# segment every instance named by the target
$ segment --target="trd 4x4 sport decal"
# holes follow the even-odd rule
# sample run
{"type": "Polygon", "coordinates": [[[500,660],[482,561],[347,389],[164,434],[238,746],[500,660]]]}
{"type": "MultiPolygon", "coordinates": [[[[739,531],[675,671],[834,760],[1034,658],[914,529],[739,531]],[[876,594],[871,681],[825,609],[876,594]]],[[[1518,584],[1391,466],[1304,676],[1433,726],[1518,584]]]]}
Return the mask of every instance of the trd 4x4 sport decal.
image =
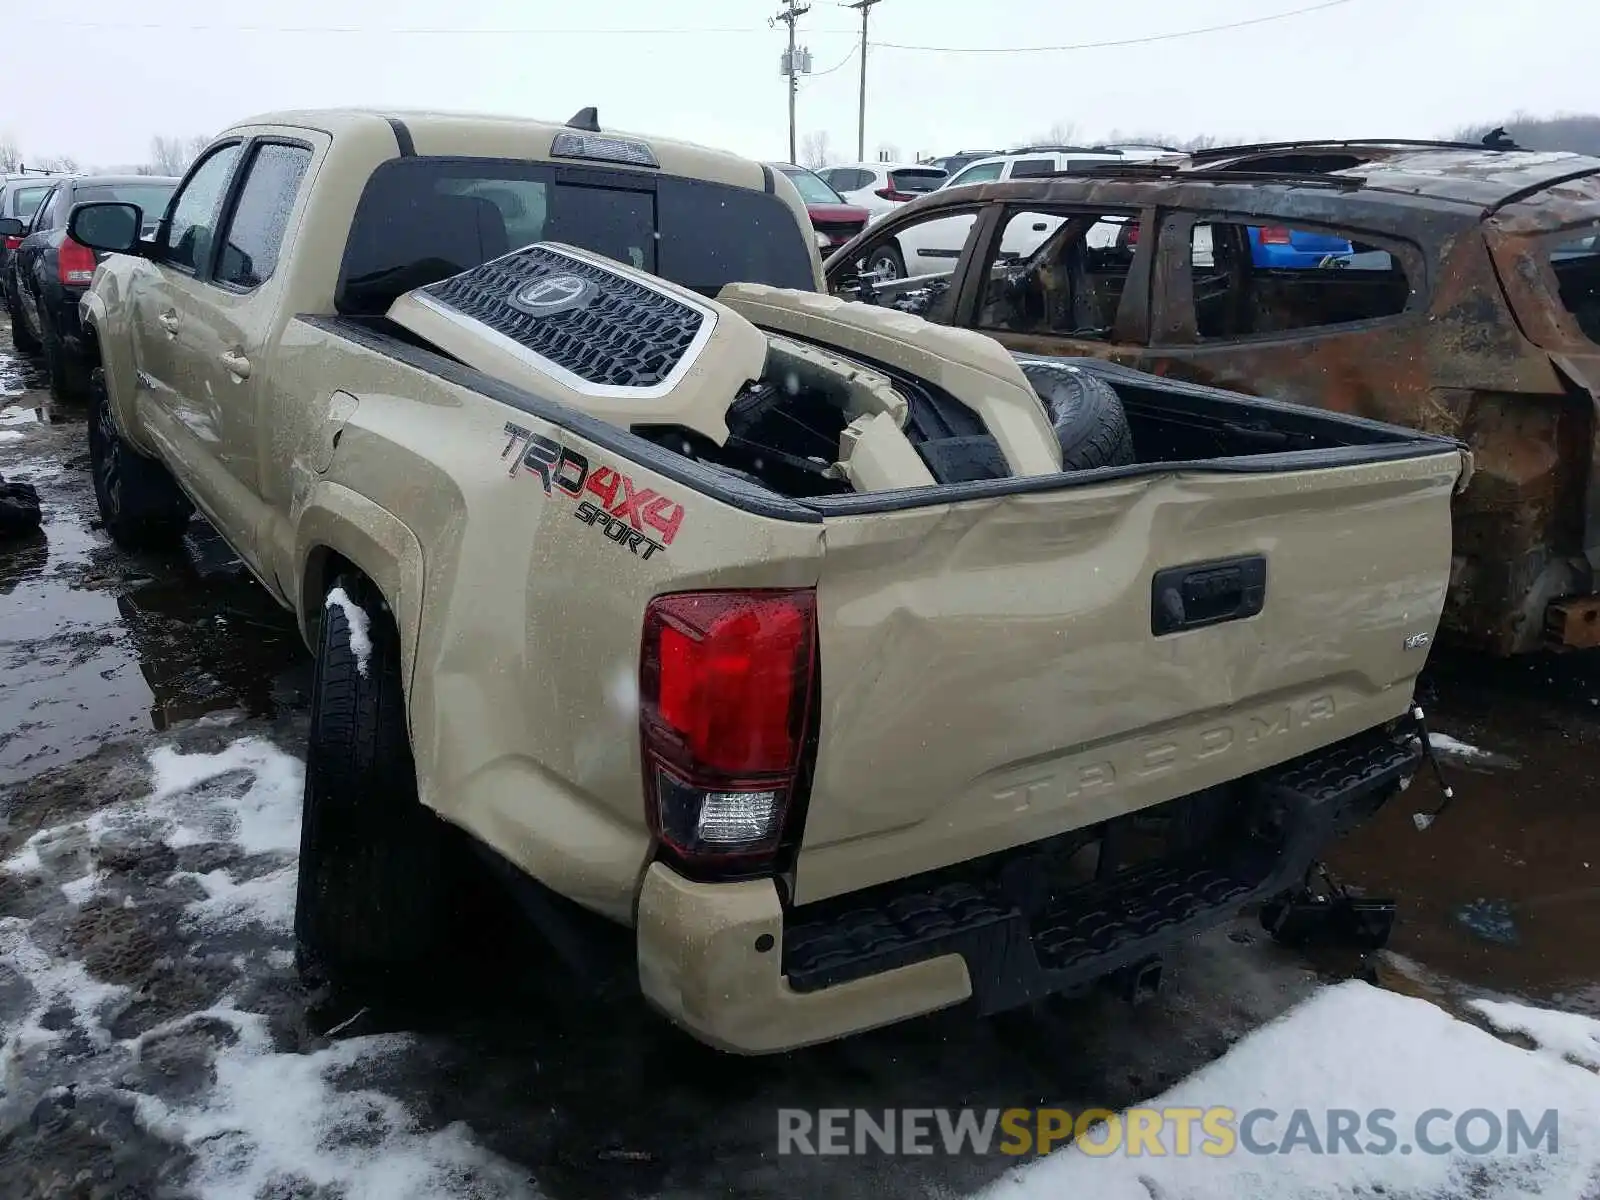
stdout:
{"type": "Polygon", "coordinates": [[[511,458],[509,474],[516,475],[520,466],[537,477],[547,495],[561,494],[579,501],[574,512],[577,519],[601,531],[610,540],[646,560],[672,543],[680,528],[684,514],[683,506],[649,488],[636,488],[629,476],[609,466],[591,467],[587,456],[510,421],[504,427],[509,439],[500,458],[511,458]],[[659,541],[646,532],[647,528],[659,535],[659,541]]]}

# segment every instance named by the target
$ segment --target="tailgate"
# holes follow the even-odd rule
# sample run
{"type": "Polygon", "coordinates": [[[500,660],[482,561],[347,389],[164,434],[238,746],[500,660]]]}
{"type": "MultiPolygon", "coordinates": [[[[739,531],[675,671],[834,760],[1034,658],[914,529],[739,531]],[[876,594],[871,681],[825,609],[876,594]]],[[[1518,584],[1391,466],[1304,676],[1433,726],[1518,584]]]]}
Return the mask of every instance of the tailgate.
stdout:
{"type": "Polygon", "coordinates": [[[827,517],[818,594],[821,659],[820,742],[796,874],[795,901],[805,903],[1050,836],[1253,772],[1404,713],[1434,632],[1450,576],[1452,491],[1464,464],[1458,452],[1429,450],[1414,458],[1272,473],[1166,473],[951,504],[827,517]],[[1163,596],[1175,586],[1191,623],[1225,610],[1264,577],[1258,614],[1156,634],[1151,621],[1172,621],[1173,604],[1152,604],[1158,573],[1163,596]]]}

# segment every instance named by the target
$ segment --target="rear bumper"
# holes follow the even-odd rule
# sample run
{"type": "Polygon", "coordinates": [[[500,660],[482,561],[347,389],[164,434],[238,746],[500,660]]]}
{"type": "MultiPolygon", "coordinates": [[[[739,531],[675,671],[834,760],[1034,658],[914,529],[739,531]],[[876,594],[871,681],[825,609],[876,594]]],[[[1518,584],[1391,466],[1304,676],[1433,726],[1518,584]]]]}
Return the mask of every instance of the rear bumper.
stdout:
{"type": "Polygon", "coordinates": [[[1107,975],[1148,960],[1234,915],[1242,907],[1296,887],[1330,838],[1376,810],[1417,769],[1421,748],[1405,734],[1375,729],[1232,785],[1237,832],[1175,857],[1164,857],[1040,899],[1018,887],[1014,855],[964,865],[958,878],[943,872],[786,912],[771,880],[709,885],[687,881],[658,862],[647,873],[638,906],[637,951],[642,990],[653,1003],[700,1039],[725,1050],[754,1054],[786,1050],[859,1032],[972,999],[980,1014],[998,1012],[1047,995],[1082,990],[1107,975]]]}

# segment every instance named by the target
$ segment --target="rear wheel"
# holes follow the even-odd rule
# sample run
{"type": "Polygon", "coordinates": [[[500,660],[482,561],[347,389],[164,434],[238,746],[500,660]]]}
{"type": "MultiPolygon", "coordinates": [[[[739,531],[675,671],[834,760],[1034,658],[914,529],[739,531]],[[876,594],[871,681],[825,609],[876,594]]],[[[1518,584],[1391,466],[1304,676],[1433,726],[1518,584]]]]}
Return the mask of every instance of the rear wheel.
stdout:
{"type": "Polygon", "coordinates": [[[454,844],[449,827],[420,803],[407,728],[398,632],[378,593],[366,579],[352,572],[339,576],[328,591],[319,627],[303,805],[303,818],[295,926],[297,963],[311,979],[358,991],[400,983],[443,950],[449,917],[448,848],[454,844]]]}
{"type": "Polygon", "coordinates": [[[175,544],[184,532],[194,509],[163,464],[134,451],[123,440],[113,418],[102,369],[96,367],[90,378],[91,408],[89,423],[90,466],[95,493],[104,528],[120,547],[135,550],[164,548],[175,544]]]}
{"type": "Polygon", "coordinates": [[[869,257],[866,266],[867,273],[882,283],[901,279],[906,276],[906,267],[900,251],[894,244],[890,243],[875,249],[869,257]]]}
{"type": "Polygon", "coordinates": [[[44,355],[47,367],[50,392],[56,400],[71,401],[84,399],[89,393],[88,367],[70,351],[41,306],[40,323],[44,355]]]}
{"type": "Polygon", "coordinates": [[[37,354],[41,348],[40,342],[29,329],[22,314],[19,304],[8,295],[6,301],[7,314],[10,322],[12,343],[18,352],[26,354],[37,354]]]}

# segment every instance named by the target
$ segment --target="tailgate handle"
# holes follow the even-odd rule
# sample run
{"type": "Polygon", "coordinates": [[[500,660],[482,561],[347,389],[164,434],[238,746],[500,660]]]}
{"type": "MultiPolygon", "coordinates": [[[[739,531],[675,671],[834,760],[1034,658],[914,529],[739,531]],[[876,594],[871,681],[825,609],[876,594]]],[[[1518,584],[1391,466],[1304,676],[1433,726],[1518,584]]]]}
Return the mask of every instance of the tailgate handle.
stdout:
{"type": "Polygon", "coordinates": [[[1165,568],[1156,572],[1152,582],[1151,630],[1154,637],[1259,615],[1264,606],[1266,579],[1266,559],[1262,554],[1165,568]]]}

